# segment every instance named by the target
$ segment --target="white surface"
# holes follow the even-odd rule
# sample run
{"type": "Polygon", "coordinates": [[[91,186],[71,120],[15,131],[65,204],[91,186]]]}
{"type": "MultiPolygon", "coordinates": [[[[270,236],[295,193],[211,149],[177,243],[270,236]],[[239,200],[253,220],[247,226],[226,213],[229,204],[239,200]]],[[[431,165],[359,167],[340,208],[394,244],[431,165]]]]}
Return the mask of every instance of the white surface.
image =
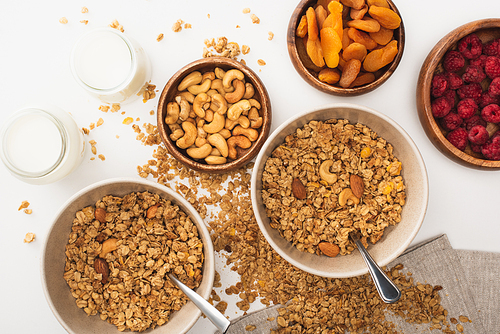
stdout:
{"type": "MultiPolygon", "coordinates": [[[[39,272],[41,247],[55,212],[74,193],[93,182],[117,176],[137,177],[136,166],[146,164],[154,148],[142,146],[130,126],[121,124],[125,117],[139,118],[138,126],[146,122],[155,123],[155,116],[149,116],[149,110],[156,110],[157,98],[146,103],[138,100],[121,108],[127,114],[101,112],[97,109],[101,103],[88,95],[74,82],[69,69],[69,55],[74,43],[80,35],[92,28],[106,26],[114,19],[118,20],[128,34],[143,46],[151,60],[153,69],[152,82],[161,90],[170,77],[182,66],[201,57],[205,38],[225,36],[231,41],[251,46],[250,54],[243,56],[249,66],[256,71],[265,84],[272,100],[273,114],[272,131],[290,116],[310,108],[333,102],[348,102],[364,105],[388,115],[406,130],[419,148],[427,165],[430,185],[430,198],[427,215],[415,243],[446,232],[454,248],[500,252],[498,206],[498,190],[500,186],[500,172],[479,171],[460,166],[443,156],[427,138],[420,124],[415,104],[416,83],[421,65],[435,43],[451,30],[465,23],[500,13],[500,3],[495,0],[487,0],[472,3],[464,0],[418,1],[396,1],[406,27],[406,45],[402,61],[394,74],[381,88],[363,96],[348,98],[335,97],[317,91],[304,82],[295,71],[289,59],[286,44],[286,34],[289,18],[298,1],[236,0],[189,1],[131,0],[42,1],[28,0],[4,2],[0,14],[0,124],[13,112],[31,101],[52,103],[70,112],[82,128],[102,117],[105,124],[93,130],[86,140],[95,139],[98,153],[105,154],[106,160],[90,161],[90,150],[81,166],[67,178],[50,185],[36,186],[23,183],[10,175],[4,167],[0,165],[0,210],[2,214],[0,238],[0,320],[2,333],[65,333],[50,311],[42,291],[39,272]],[[178,18],[192,24],[192,28],[174,34],[170,28],[178,18]],[[17,209],[23,200],[29,200],[33,215],[27,215],[17,209]],[[241,13],[246,6],[261,19],[260,24],[252,24],[249,14],[241,13]],[[36,232],[37,240],[30,244],[23,244],[26,232],[36,232]],[[70,21],[65,26],[57,21],[64,16],[70,21]],[[257,59],[265,59],[267,66],[257,66],[257,59]],[[159,33],[166,35],[160,43],[155,40],[159,33]],[[275,34],[272,41],[267,40],[269,30],[275,34]],[[81,14],[81,6],[88,7],[89,13],[81,14]],[[78,22],[85,19],[89,21],[88,26],[78,22]]],[[[201,319],[189,333],[213,333],[215,328],[205,319],[201,319]]],[[[230,304],[226,314],[232,318],[238,315],[235,296],[227,297],[222,292],[220,296],[230,304]]],[[[229,268],[218,268],[224,282],[235,282],[236,278],[229,268]]],[[[252,310],[263,306],[256,301],[252,310]]]]}

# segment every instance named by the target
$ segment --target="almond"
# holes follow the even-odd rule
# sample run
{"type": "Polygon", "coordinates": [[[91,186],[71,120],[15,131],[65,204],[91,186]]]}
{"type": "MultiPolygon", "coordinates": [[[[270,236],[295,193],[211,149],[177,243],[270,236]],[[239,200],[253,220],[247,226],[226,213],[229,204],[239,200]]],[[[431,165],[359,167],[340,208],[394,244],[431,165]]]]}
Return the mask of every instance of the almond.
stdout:
{"type": "Polygon", "coordinates": [[[94,268],[97,273],[102,275],[102,281],[101,279],[102,284],[106,284],[108,280],[109,274],[109,267],[106,261],[107,260],[105,260],[101,258],[96,258],[94,262],[94,268]]]}
{"type": "Polygon", "coordinates": [[[146,215],[146,217],[150,219],[155,217],[159,204],[160,203],[158,203],[148,208],[146,215]]]}
{"type": "Polygon", "coordinates": [[[307,195],[305,186],[302,183],[299,178],[294,178],[291,186],[293,195],[298,199],[301,200],[305,199],[307,195]]]}
{"type": "Polygon", "coordinates": [[[114,238],[110,238],[103,242],[101,252],[99,256],[102,258],[106,258],[105,257],[108,253],[113,251],[117,249],[117,242],[118,240],[114,238]]]}
{"type": "Polygon", "coordinates": [[[95,217],[98,221],[102,223],[106,223],[106,210],[101,208],[97,208],[95,211],[95,217]]]}
{"type": "Polygon", "coordinates": [[[361,198],[363,194],[364,190],[364,184],[363,180],[360,176],[353,174],[351,174],[350,177],[350,187],[353,193],[357,198],[361,198]]]}
{"type": "Polygon", "coordinates": [[[327,256],[332,257],[334,257],[338,255],[340,251],[340,249],[338,245],[327,242],[320,242],[318,246],[322,253],[327,256]]]}

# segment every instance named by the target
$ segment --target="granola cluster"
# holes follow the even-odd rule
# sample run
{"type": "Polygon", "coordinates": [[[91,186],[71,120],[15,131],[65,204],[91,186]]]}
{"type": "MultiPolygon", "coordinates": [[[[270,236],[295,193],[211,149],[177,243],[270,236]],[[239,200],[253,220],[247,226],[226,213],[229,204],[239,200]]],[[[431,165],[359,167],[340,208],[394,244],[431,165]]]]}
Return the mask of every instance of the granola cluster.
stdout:
{"type": "Polygon", "coordinates": [[[105,196],[93,206],[86,207],[76,213],[66,249],[66,262],[64,276],[78,307],[83,309],[89,315],[99,314],[100,318],[114,325],[121,331],[127,329],[140,332],[166,323],[171,313],[181,308],[188,300],[186,296],[166,278],[169,272],[173,273],[190,288],[197,288],[202,279],[203,253],[203,245],[198,236],[198,230],[187,214],[182,211],[179,207],[155,194],[147,192],[134,192],[123,197],[105,196]]]}
{"type": "Polygon", "coordinates": [[[402,209],[406,197],[403,179],[400,175],[401,164],[393,154],[393,147],[369,128],[361,124],[352,124],[345,120],[333,119],[325,122],[312,121],[285,138],[285,142],[274,150],[267,162],[262,176],[263,184],[262,197],[271,226],[301,251],[320,254],[318,243],[327,242],[340,246],[340,255],[350,254],[356,247],[348,235],[353,231],[360,231],[363,244],[367,247],[367,242],[376,243],[382,236],[386,227],[400,223],[402,209]],[[364,188],[361,198],[345,202],[341,197],[343,190],[352,187],[350,175],[358,175],[363,180],[364,188]],[[306,188],[306,197],[302,200],[293,195],[292,183],[295,178],[299,179],[306,188]],[[335,182],[327,182],[321,172],[320,167],[324,161],[332,161],[327,175],[334,178],[335,182]]]}

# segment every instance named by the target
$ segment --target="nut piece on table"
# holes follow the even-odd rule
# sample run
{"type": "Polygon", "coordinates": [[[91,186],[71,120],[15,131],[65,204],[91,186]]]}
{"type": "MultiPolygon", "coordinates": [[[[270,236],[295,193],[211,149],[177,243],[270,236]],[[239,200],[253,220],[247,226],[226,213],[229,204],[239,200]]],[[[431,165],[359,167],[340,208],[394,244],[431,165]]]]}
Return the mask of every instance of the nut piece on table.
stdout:
{"type": "Polygon", "coordinates": [[[306,198],[307,197],[307,193],[305,187],[300,180],[301,179],[295,178],[294,178],[292,182],[291,189],[292,187],[292,193],[297,199],[302,200],[306,198]]]}
{"type": "Polygon", "coordinates": [[[340,251],[340,249],[338,245],[327,242],[322,242],[317,245],[323,254],[330,257],[334,257],[338,255],[340,251]]]}

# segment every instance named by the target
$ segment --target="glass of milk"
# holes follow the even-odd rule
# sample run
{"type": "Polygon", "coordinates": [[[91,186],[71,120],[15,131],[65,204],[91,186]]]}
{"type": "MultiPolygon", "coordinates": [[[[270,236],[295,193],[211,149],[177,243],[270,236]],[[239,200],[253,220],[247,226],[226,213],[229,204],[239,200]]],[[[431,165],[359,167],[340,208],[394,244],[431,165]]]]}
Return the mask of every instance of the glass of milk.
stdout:
{"type": "Polygon", "coordinates": [[[59,180],[68,175],[80,165],[84,157],[85,144],[83,138],[83,134],[70,114],[57,107],[45,105],[22,108],[9,117],[0,131],[0,157],[5,165],[14,176],[25,182],[33,184],[48,184],[59,180]]]}
{"type": "Polygon", "coordinates": [[[132,101],[151,78],[151,66],[148,56],[140,45],[122,32],[112,28],[100,28],[89,31],[76,42],[71,54],[71,68],[74,78],[85,90],[105,103],[120,103],[132,101]]]}

